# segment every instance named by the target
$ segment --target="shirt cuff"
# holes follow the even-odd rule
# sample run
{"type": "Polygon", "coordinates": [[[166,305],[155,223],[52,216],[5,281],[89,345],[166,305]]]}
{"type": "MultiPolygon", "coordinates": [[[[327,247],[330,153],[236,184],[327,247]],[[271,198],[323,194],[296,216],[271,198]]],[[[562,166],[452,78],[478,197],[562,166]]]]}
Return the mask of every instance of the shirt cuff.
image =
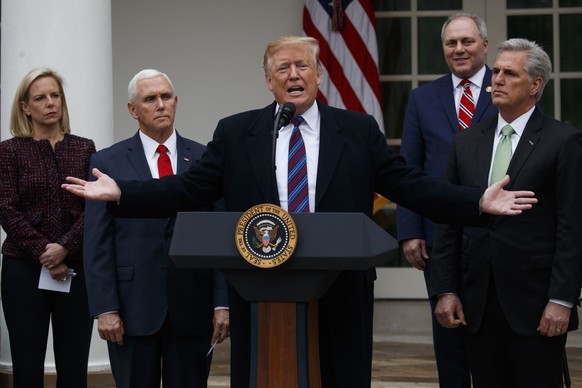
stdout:
{"type": "Polygon", "coordinates": [[[550,302],[561,305],[568,308],[572,308],[573,307],[573,303],[562,300],[556,299],[550,299],[549,302],[550,302]]]}

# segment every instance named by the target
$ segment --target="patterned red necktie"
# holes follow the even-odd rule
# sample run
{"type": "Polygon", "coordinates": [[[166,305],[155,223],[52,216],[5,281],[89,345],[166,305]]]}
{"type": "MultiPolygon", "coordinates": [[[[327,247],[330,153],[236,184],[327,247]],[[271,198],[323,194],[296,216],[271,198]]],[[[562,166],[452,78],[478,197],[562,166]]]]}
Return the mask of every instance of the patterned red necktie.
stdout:
{"type": "Polygon", "coordinates": [[[474,101],[470,87],[471,81],[464,79],[460,82],[463,87],[463,93],[460,102],[459,115],[458,113],[459,129],[462,131],[470,126],[474,111],[474,101]]]}
{"type": "Polygon", "coordinates": [[[158,161],[158,168],[159,178],[169,175],[173,175],[173,171],[170,159],[167,153],[168,150],[166,146],[162,145],[158,145],[157,150],[159,154],[158,161]]]}
{"type": "Polygon", "coordinates": [[[299,127],[304,120],[301,116],[294,116],[291,121],[294,127],[290,138],[288,156],[288,212],[309,212],[308,178],[307,173],[306,153],[304,144],[299,127]]]}

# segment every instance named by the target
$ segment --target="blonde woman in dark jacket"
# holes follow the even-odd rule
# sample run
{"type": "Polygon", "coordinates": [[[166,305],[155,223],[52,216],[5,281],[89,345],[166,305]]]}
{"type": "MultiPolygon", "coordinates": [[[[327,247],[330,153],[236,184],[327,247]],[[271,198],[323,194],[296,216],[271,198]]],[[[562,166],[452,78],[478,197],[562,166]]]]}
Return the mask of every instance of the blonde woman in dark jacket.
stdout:
{"type": "Polygon", "coordinates": [[[33,69],[21,81],[13,102],[10,123],[13,138],[0,142],[0,224],[7,234],[2,247],[2,266],[1,283],[2,301],[10,342],[13,369],[14,387],[30,388],[43,387],[44,375],[44,364],[50,321],[52,325],[58,388],[82,388],[87,386],[87,366],[93,321],[89,317],[82,265],[82,255],[84,200],[60,189],[65,177],[72,174],[82,176],[87,175],[90,157],[95,151],[94,141],[70,134],[69,116],[61,76],[50,69],[33,69]],[[40,278],[51,287],[62,291],[39,288],[40,278]]]}

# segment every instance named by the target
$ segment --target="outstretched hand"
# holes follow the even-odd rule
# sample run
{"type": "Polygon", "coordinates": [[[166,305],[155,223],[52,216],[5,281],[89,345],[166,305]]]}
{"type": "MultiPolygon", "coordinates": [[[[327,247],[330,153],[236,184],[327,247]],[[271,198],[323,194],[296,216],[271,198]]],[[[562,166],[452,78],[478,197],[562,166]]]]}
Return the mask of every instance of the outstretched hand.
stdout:
{"type": "Polygon", "coordinates": [[[534,197],[535,193],[531,191],[507,191],[503,189],[510,181],[509,175],[506,175],[502,180],[491,185],[484,193],[481,198],[480,205],[480,210],[482,213],[486,213],[494,215],[506,215],[513,216],[521,214],[525,210],[531,209],[533,204],[537,203],[537,198],[534,197]]]}
{"type": "Polygon", "coordinates": [[[62,188],[76,195],[90,200],[109,201],[120,201],[121,192],[115,181],[106,174],[102,173],[96,168],[94,168],[91,173],[98,179],[94,181],[88,181],[74,177],[67,177],[66,181],[71,183],[66,183],[61,185],[62,188]]]}

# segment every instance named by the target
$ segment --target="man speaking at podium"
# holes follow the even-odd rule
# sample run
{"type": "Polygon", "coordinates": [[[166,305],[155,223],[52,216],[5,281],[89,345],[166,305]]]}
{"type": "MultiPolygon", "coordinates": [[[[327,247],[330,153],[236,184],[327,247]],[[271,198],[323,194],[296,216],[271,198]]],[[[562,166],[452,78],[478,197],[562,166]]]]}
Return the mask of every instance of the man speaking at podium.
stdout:
{"type": "MultiPolygon", "coordinates": [[[[111,205],[118,216],[165,217],[174,215],[179,211],[193,210],[223,196],[227,211],[240,212],[260,203],[272,203],[292,211],[327,212],[359,212],[372,216],[374,191],[395,202],[440,222],[457,223],[480,223],[484,213],[516,215],[529,208],[536,202],[531,191],[511,192],[503,190],[508,178],[487,189],[458,187],[428,176],[417,169],[406,165],[404,159],[390,150],[373,116],[329,107],[316,100],[318,86],[322,78],[318,41],[308,37],[284,36],[267,45],[263,62],[266,83],[276,101],[264,108],[241,113],[220,120],[206,152],[199,164],[182,174],[153,181],[140,182],[116,181],[95,169],[93,173],[98,179],[92,183],[71,176],[64,188],[87,199],[119,202],[111,205]],[[272,182],[272,166],[273,120],[281,106],[289,102],[295,105],[298,118],[281,128],[276,145],[276,191],[272,182]],[[288,189],[288,172],[296,175],[290,184],[299,184],[288,189]]],[[[323,387],[363,388],[371,386],[373,287],[376,274],[372,269],[367,271],[343,271],[324,296],[318,301],[321,375],[323,387]]],[[[249,386],[249,365],[250,327],[248,305],[234,290],[230,296],[231,328],[231,384],[233,388],[249,386]]]]}

